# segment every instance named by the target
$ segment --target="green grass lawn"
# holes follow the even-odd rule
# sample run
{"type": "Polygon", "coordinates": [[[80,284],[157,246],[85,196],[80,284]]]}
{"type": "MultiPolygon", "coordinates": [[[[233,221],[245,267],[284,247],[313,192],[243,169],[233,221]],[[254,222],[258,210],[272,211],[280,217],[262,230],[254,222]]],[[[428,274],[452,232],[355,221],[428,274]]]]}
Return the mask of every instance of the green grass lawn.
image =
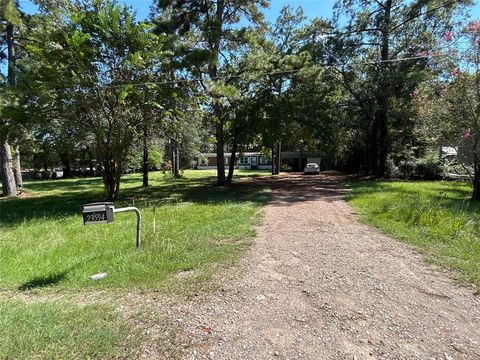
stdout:
{"type": "Polygon", "coordinates": [[[231,263],[249,244],[254,234],[253,225],[259,220],[259,210],[271,196],[269,189],[251,182],[248,178],[269,174],[265,172],[237,171],[234,185],[223,188],[215,187],[215,173],[211,171],[186,171],[180,179],[157,172],[151,174],[151,188],[141,188],[141,174],[132,174],[124,176],[121,187],[121,199],[115,203],[116,207],[134,205],[141,209],[143,238],[141,251],[135,250],[135,215],[131,213],[115,214],[115,222],[108,224],[83,226],[81,204],[105,200],[101,178],[91,178],[28,182],[24,186],[27,197],[0,199],[0,358],[125,358],[140,340],[131,334],[128,323],[115,311],[116,301],[122,293],[166,290],[181,293],[187,288],[192,289],[200,285],[220,266],[231,263]],[[60,300],[49,300],[49,294],[61,294],[60,298],[72,299],[72,294],[87,294],[93,291],[100,294],[100,303],[86,306],[60,300]],[[107,278],[95,282],[88,277],[99,272],[108,272],[107,278]],[[187,271],[195,276],[175,276],[183,271],[187,271]],[[34,294],[35,301],[24,301],[34,294]],[[104,306],[111,301],[111,308],[104,306]]]}
{"type": "Polygon", "coordinates": [[[348,199],[364,221],[381,229],[388,234],[412,244],[425,253],[427,260],[448,268],[458,270],[460,280],[474,284],[478,291],[480,287],[480,203],[470,200],[471,188],[468,184],[456,182],[443,182],[352,182],[352,191],[348,199]]]}
{"type": "Polygon", "coordinates": [[[46,302],[26,303],[18,301],[4,300],[0,302],[0,359],[25,359],[29,358],[42,359],[115,358],[124,359],[132,356],[136,345],[141,339],[141,334],[129,335],[131,328],[129,324],[123,320],[122,316],[114,311],[111,306],[99,305],[87,305],[81,306],[65,302],[46,302]]]}
{"type": "MultiPolygon", "coordinates": [[[[147,189],[142,189],[140,174],[125,176],[121,193],[123,199],[116,202],[115,207],[134,205],[141,209],[143,235],[141,251],[135,251],[135,215],[131,213],[115,214],[115,222],[108,224],[83,226],[80,204],[103,200],[103,187],[99,178],[62,180],[45,182],[30,182],[25,184],[25,190],[31,194],[26,198],[1,200],[0,205],[0,225],[2,229],[0,239],[0,289],[24,289],[46,287],[66,288],[104,287],[108,286],[158,288],[168,276],[179,271],[196,269],[230,258],[243,248],[246,240],[253,235],[252,228],[258,209],[268,198],[269,190],[241,182],[224,189],[214,186],[214,173],[210,171],[189,171],[183,178],[177,179],[154,172],[151,177],[152,186],[147,189]],[[108,277],[102,281],[92,282],[89,275],[107,271],[108,277]]],[[[249,172],[240,172],[240,178],[256,174],[249,172]]]]}

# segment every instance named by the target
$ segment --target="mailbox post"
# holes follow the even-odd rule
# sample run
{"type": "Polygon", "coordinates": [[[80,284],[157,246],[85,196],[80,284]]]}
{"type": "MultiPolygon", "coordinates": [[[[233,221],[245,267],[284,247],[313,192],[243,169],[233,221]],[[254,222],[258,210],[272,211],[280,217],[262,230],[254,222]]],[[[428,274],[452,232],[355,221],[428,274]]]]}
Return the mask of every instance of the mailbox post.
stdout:
{"type": "Polygon", "coordinates": [[[134,207],[125,207],[123,208],[114,209],[113,211],[114,213],[121,212],[131,211],[135,211],[137,219],[136,236],[136,248],[139,249],[141,245],[141,214],[138,208],[134,207]]]}
{"type": "Polygon", "coordinates": [[[136,246],[137,250],[140,249],[141,243],[141,214],[138,208],[134,207],[115,208],[112,202],[100,202],[98,203],[92,203],[83,205],[82,209],[84,225],[89,225],[109,223],[114,221],[113,213],[132,211],[136,213],[137,222],[136,231],[136,246]]]}

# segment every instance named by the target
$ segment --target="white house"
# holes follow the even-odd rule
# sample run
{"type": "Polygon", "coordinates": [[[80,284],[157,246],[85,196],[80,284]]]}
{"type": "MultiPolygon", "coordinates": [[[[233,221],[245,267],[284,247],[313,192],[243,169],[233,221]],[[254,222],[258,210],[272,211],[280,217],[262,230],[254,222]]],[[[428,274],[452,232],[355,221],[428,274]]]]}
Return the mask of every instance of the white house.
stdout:
{"type": "MultiPolygon", "coordinates": [[[[235,164],[235,168],[242,169],[257,169],[272,170],[272,162],[269,158],[262,154],[258,152],[245,152],[236,154],[237,158],[235,164]]],[[[197,155],[197,169],[212,169],[216,168],[217,164],[217,157],[216,153],[201,153],[197,155]]],[[[230,161],[231,153],[225,153],[225,167],[228,168],[230,161]]]]}

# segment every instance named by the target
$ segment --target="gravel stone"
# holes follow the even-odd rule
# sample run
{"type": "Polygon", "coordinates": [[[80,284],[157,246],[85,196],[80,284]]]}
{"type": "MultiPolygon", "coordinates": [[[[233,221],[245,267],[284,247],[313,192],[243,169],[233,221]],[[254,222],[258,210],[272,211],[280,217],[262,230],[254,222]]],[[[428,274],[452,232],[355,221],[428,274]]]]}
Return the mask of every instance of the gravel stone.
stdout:
{"type": "MultiPolygon", "coordinates": [[[[182,322],[178,323],[182,332],[190,334],[190,346],[199,349],[196,358],[206,359],[215,353],[215,359],[267,359],[273,356],[283,359],[464,359],[480,359],[480,298],[473,294],[472,288],[458,286],[451,272],[440,270],[424,262],[420,254],[407,245],[384,235],[379,231],[358,221],[357,216],[343,198],[348,190],[345,184],[346,178],[338,175],[304,176],[296,173],[277,177],[255,180],[261,185],[270,185],[273,190],[273,198],[265,208],[263,221],[257,228],[256,240],[237,265],[216,275],[215,281],[220,285],[218,291],[203,293],[182,305],[182,322]],[[214,336],[202,336],[202,332],[193,331],[200,324],[208,324],[215,332],[214,336]],[[269,301],[258,301],[260,291],[269,301]]],[[[192,358],[191,350],[185,353],[185,358],[192,358]]]]}

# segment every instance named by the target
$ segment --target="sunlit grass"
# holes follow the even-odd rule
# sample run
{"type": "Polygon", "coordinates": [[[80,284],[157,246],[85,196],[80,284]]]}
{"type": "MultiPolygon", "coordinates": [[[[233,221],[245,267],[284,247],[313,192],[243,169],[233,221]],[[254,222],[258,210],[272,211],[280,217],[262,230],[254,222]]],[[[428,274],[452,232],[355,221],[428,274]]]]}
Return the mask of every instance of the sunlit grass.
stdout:
{"type": "Polygon", "coordinates": [[[480,290],[480,203],[470,199],[471,193],[471,188],[468,184],[456,182],[357,182],[352,184],[352,190],[349,200],[363,220],[381,229],[387,233],[412,244],[416,246],[426,254],[427,259],[445,267],[459,270],[461,280],[475,284],[480,290]]]}
{"type": "Polygon", "coordinates": [[[115,222],[108,224],[83,226],[80,204],[102,200],[104,195],[100,178],[62,180],[43,182],[29,182],[24,185],[29,197],[18,199],[5,199],[0,201],[0,225],[2,229],[0,236],[0,288],[9,289],[53,288],[118,287],[160,288],[172,274],[184,270],[207,271],[221,262],[231,260],[247,245],[253,234],[253,223],[259,218],[258,210],[269,197],[269,190],[241,180],[248,177],[267,173],[239,172],[237,184],[224,188],[214,186],[214,171],[189,171],[181,178],[175,178],[158,172],[151,175],[152,186],[146,190],[141,187],[141,178],[139,174],[126,175],[122,186],[121,199],[114,206],[134,205],[141,208],[143,237],[141,251],[135,251],[135,215],[131,213],[115,214],[115,222]],[[108,272],[107,278],[97,282],[90,280],[89,276],[100,272],[108,272]]]}
{"type": "Polygon", "coordinates": [[[48,302],[26,303],[22,301],[0,301],[0,359],[77,359],[96,358],[123,359],[131,356],[136,344],[141,340],[139,335],[128,336],[132,326],[123,320],[121,315],[113,311],[111,307],[103,305],[87,305],[81,306],[64,302],[48,302]]]}

